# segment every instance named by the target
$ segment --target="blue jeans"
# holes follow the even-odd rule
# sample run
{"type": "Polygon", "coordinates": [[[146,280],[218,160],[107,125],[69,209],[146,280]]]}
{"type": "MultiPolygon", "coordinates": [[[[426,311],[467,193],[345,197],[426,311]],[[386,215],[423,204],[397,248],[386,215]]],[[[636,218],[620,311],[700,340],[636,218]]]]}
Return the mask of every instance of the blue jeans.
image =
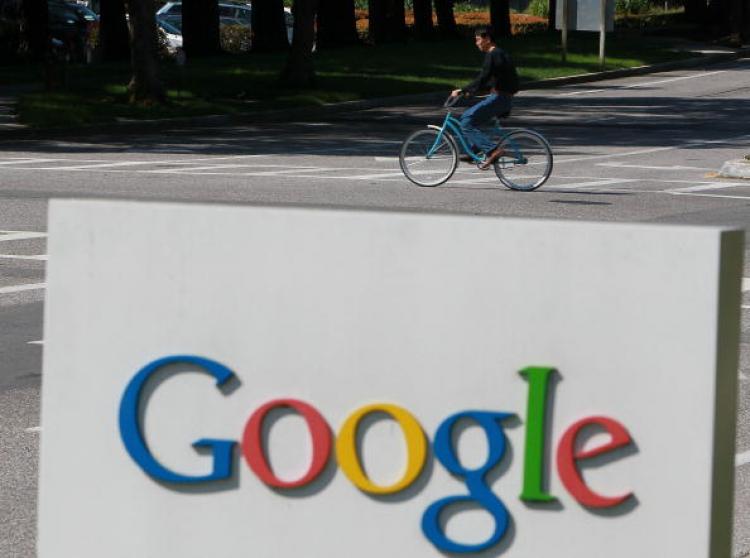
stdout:
{"type": "Polygon", "coordinates": [[[487,123],[491,119],[496,116],[509,112],[511,107],[511,97],[505,95],[493,93],[468,109],[461,116],[460,121],[464,134],[469,144],[475,146],[486,153],[493,149],[495,145],[477,126],[487,123]]]}

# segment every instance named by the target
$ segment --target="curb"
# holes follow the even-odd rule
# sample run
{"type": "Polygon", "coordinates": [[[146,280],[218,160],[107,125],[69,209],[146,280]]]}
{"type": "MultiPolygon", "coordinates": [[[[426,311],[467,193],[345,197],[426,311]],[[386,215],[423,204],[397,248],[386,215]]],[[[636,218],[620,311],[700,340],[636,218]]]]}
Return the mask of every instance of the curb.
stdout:
{"type": "MultiPolygon", "coordinates": [[[[277,109],[252,113],[243,113],[232,115],[213,115],[150,120],[131,120],[123,119],[110,123],[68,128],[48,129],[43,130],[27,128],[0,131],[0,141],[12,139],[33,139],[75,134],[111,133],[115,130],[133,132],[154,130],[170,125],[202,126],[282,121],[287,121],[302,118],[317,117],[344,112],[390,107],[408,104],[444,100],[445,91],[433,92],[333,103],[315,107],[301,107],[290,109],[277,109]]],[[[644,66],[575,75],[521,83],[523,90],[552,88],[572,84],[594,82],[685,68],[699,67],[737,59],[750,55],[750,47],[743,47],[733,51],[644,66]]]]}
{"type": "Polygon", "coordinates": [[[723,165],[717,175],[724,178],[750,179],[750,160],[746,159],[738,159],[736,160],[726,161],[723,165]]]}

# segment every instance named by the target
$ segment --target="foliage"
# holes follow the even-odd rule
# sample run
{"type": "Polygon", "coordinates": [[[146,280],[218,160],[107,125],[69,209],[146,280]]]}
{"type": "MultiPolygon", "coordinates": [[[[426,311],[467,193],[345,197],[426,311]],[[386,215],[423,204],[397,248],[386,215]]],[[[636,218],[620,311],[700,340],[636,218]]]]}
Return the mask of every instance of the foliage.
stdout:
{"type": "Polygon", "coordinates": [[[527,8],[526,13],[534,16],[547,18],[549,15],[549,0],[532,0],[527,8]]]}
{"type": "MultiPolygon", "coordinates": [[[[113,121],[117,118],[163,118],[204,114],[226,114],[292,107],[313,106],[332,102],[436,91],[448,91],[469,81],[475,76],[482,57],[470,39],[456,41],[416,41],[378,46],[361,46],[321,51],[314,56],[319,84],[314,88],[302,91],[291,91],[278,87],[278,70],[286,59],[286,53],[223,55],[215,58],[197,59],[180,68],[173,64],[162,64],[163,78],[169,90],[169,104],[162,107],[147,107],[128,105],[125,84],[130,72],[129,64],[72,65],[69,69],[71,85],[64,94],[53,96],[43,93],[25,94],[19,109],[21,121],[39,127],[113,121]]],[[[503,40],[502,45],[514,57],[523,82],[598,70],[598,38],[595,34],[572,32],[569,37],[569,55],[566,63],[561,62],[558,49],[559,39],[556,34],[530,33],[503,40]]],[[[608,41],[608,68],[636,66],[679,58],[683,55],[674,51],[675,40],[667,38],[644,38],[638,32],[616,33],[608,41]]]]}
{"type": "Polygon", "coordinates": [[[222,25],[220,28],[220,40],[222,50],[231,53],[240,53],[248,51],[251,46],[251,32],[249,27],[242,25],[222,25]]]}
{"type": "Polygon", "coordinates": [[[684,10],[663,11],[654,13],[631,15],[621,15],[616,18],[615,24],[618,29],[664,29],[685,23],[684,10]]]}
{"type": "Polygon", "coordinates": [[[641,14],[649,12],[652,8],[653,2],[652,0],[616,0],[615,8],[616,13],[629,14],[641,14]]]}

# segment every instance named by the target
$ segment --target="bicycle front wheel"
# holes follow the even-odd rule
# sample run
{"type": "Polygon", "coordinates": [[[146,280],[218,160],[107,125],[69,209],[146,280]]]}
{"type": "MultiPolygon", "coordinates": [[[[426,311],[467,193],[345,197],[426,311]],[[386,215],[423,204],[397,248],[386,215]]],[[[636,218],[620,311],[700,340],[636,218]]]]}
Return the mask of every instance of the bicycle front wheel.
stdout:
{"type": "Polygon", "coordinates": [[[514,190],[529,191],[537,189],[545,183],[551,174],[553,165],[553,157],[551,148],[545,138],[536,132],[529,130],[515,130],[502,139],[499,146],[506,151],[494,164],[495,173],[504,186],[514,190]]]}
{"type": "Polygon", "coordinates": [[[399,157],[400,166],[405,176],[413,183],[425,187],[433,187],[444,183],[452,176],[458,165],[458,149],[453,138],[449,135],[433,129],[422,129],[410,134],[402,145],[399,157]]]}

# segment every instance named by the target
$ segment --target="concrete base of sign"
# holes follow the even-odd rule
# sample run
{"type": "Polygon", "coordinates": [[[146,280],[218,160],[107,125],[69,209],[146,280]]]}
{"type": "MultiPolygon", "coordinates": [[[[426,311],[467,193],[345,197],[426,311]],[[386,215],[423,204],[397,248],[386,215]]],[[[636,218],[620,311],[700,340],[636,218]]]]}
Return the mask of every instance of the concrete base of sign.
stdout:
{"type": "Polygon", "coordinates": [[[724,163],[718,174],[721,177],[750,179],[750,159],[744,158],[746,159],[740,159],[728,161],[724,163]]]}

